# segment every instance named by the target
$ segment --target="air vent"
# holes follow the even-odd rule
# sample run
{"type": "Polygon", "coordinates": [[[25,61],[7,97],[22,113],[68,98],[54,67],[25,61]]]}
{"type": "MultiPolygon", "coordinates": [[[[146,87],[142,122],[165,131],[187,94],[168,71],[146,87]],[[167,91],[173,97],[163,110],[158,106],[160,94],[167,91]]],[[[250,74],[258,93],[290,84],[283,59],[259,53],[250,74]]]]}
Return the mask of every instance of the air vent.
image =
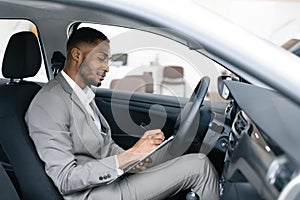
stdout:
{"type": "Polygon", "coordinates": [[[247,130],[249,126],[249,122],[246,120],[242,111],[240,111],[237,115],[234,122],[234,128],[235,132],[239,137],[242,133],[242,132],[247,130]]]}

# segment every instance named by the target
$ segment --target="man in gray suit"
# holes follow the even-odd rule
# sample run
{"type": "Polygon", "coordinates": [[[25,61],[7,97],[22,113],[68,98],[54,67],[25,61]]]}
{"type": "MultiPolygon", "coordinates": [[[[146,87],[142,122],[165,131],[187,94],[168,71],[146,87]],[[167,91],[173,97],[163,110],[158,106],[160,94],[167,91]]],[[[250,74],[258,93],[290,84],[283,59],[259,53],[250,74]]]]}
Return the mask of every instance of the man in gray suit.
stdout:
{"type": "Polygon", "coordinates": [[[205,155],[199,154],[193,154],[180,157],[150,168],[146,161],[138,166],[136,170],[144,172],[131,175],[110,184],[106,184],[123,173],[122,169],[141,158],[152,150],[164,140],[164,133],[159,129],[146,131],[134,146],[125,151],[112,140],[110,127],[96,106],[94,100],[95,95],[90,86],[100,86],[102,81],[109,70],[108,63],[110,52],[109,40],[102,32],[89,28],[82,28],[72,33],[67,43],[67,60],[63,71],[45,85],[36,96],[29,107],[25,118],[29,128],[30,136],[33,140],[40,158],[44,161],[46,173],[53,181],[65,199],[118,199],[138,200],[145,199],[161,199],[185,189],[190,188],[199,195],[200,199],[218,199],[218,179],[213,167],[205,155]]]}

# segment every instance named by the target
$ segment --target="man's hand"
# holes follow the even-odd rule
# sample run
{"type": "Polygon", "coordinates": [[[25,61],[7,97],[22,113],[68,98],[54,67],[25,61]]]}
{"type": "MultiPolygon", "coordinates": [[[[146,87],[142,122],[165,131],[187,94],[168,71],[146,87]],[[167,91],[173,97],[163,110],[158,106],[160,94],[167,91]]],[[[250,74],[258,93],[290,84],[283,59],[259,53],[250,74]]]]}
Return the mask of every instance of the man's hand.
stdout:
{"type": "Polygon", "coordinates": [[[150,152],[154,149],[160,144],[161,144],[165,137],[164,136],[163,132],[159,129],[154,129],[156,130],[150,130],[145,132],[144,134],[130,150],[129,148],[129,152],[141,154],[146,154],[150,152]]]}
{"type": "MultiPolygon", "coordinates": [[[[154,130],[150,130],[145,132],[144,134],[137,142],[134,146],[126,151],[122,152],[122,153],[117,155],[117,156],[119,163],[119,168],[122,169],[126,168],[129,165],[137,161],[143,157],[154,149],[160,144],[161,144],[165,137],[164,138],[164,134],[160,129],[156,129],[154,130]]],[[[140,171],[144,170],[149,167],[151,163],[143,162],[143,165],[142,163],[136,167],[136,170],[140,171]]]]}
{"type": "Polygon", "coordinates": [[[136,173],[146,170],[146,169],[151,167],[152,165],[152,160],[151,158],[147,158],[146,160],[140,163],[135,167],[131,170],[129,171],[132,173],[136,173]]]}

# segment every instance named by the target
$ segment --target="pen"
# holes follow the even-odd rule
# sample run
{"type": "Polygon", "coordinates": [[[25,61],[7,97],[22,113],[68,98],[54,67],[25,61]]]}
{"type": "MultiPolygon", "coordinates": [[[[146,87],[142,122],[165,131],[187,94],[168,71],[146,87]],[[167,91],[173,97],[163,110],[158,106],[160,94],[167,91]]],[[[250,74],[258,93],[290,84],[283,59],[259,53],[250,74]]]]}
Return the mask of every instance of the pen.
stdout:
{"type": "MultiPolygon", "coordinates": [[[[146,123],[142,122],[139,126],[145,130],[146,131],[151,130],[151,126],[150,128],[147,124],[146,126],[146,123]]],[[[164,138],[161,140],[163,141],[166,139],[164,138]]]]}
{"type": "Polygon", "coordinates": [[[147,123],[141,122],[140,127],[144,129],[146,131],[151,130],[151,128],[147,125],[145,124],[147,123]]]}

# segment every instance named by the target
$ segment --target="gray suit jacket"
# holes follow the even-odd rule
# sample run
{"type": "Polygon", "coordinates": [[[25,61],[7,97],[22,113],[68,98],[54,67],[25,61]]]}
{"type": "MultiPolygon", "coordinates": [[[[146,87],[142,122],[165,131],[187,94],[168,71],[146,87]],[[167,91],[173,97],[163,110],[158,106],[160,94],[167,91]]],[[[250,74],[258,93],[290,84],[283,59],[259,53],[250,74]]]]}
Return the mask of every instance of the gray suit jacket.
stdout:
{"type": "Polygon", "coordinates": [[[111,132],[108,124],[99,111],[99,113],[102,124],[106,129],[107,133],[105,135],[100,133],[92,118],[72,89],[60,73],[52,80],[43,87],[33,100],[26,114],[25,119],[29,128],[30,136],[33,140],[40,158],[44,161],[46,173],[50,176],[59,190],[63,195],[65,199],[85,199],[94,192],[99,192],[99,195],[110,195],[102,198],[117,199],[121,199],[120,190],[118,184],[105,185],[105,183],[117,177],[117,171],[115,155],[123,151],[111,138],[111,132]]]}

